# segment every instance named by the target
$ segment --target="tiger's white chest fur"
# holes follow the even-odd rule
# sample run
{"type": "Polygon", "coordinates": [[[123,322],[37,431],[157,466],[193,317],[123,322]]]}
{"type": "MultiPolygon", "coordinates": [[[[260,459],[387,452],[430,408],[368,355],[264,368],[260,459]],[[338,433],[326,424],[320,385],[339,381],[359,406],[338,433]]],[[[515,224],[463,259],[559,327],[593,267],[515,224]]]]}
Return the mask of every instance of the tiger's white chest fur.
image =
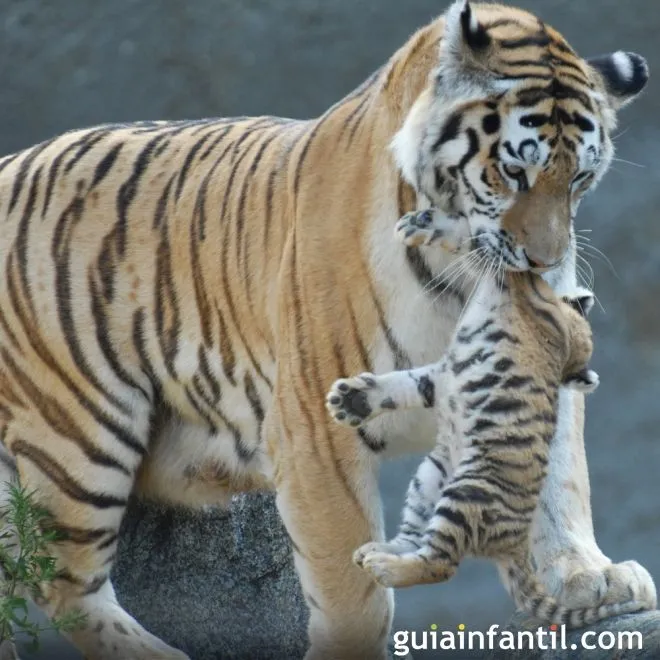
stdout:
{"type": "MultiPolygon", "coordinates": [[[[450,341],[462,310],[461,300],[449,293],[439,294],[424,289],[406,255],[406,248],[395,238],[393,217],[399,217],[396,208],[380,208],[372,225],[370,251],[372,270],[378,291],[384,303],[386,319],[392,335],[409,361],[409,365],[396,365],[390,343],[382,333],[377,334],[370,350],[374,374],[408,366],[418,366],[439,360],[450,341]]],[[[367,428],[368,432],[384,440],[388,449],[383,453],[387,458],[403,452],[392,448],[399,447],[406,453],[427,452],[433,447],[438,424],[436,415],[430,410],[409,412],[403,410],[400,415],[377,418],[367,428]]],[[[430,271],[441,283],[443,270],[450,280],[452,256],[440,249],[421,248],[419,254],[430,271]]]]}

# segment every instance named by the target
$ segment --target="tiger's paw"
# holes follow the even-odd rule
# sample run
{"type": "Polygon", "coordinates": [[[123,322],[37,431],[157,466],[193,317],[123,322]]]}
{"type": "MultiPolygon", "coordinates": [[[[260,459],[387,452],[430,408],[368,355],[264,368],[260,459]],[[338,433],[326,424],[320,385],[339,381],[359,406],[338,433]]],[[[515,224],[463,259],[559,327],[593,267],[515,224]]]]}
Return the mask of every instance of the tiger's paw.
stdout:
{"type": "Polygon", "coordinates": [[[378,387],[377,377],[370,373],[364,373],[355,377],[337,380],[333,384],[326,398],[326,407],[335,421],[355,427],[360,425],[379,414],[375,401],[375,391],[378,387]]]}
{"type": "Polygon", "coordinates": [[[644,609],[653,610],[657,605],[657,595],[653,579],[646,569],[636,561],[630,560],[619,563],[611,563],[599,570],[595,568],[586,568],[581,565],[571,572],[563,583],[558,598],[562,603],[571,608],[586,607],[597,607],[604,605],[634,601],[641,603],[644,609]]]}
{"type": "Polygon", "coordinates": [[[387,587],[404,587],[448,581],[456,573],[456,566],[445,562],[430,559],[420,552],[397,554],[375,551],[365,554],[362,559],[361,567],[370,574],[381,585],[387,587]]]}

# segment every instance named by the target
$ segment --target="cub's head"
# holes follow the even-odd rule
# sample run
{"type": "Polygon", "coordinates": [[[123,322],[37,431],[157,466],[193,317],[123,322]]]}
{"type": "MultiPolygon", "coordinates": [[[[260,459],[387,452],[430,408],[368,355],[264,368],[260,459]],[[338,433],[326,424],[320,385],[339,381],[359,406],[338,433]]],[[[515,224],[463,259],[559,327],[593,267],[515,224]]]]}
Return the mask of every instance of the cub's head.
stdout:
{"type": "Polygon", "coordinates": [[[557,32],[526,11],[498,5],[470,5],[469,0],[458,0],[445,14],[439,50],[439,62],[425,90],[417,99],[391,145],[405,180],[446,212],[466,215],[475,246],[513,270],[548,270],[560,265],[572,241],[573,218],[582,197],[595,186],[610,164],[613,151],[611,136],[618,109],[632,100],[644,87],[649,77],[645,60],[637,54],[619,52],[589,60],[581,59],[557,32]]]}

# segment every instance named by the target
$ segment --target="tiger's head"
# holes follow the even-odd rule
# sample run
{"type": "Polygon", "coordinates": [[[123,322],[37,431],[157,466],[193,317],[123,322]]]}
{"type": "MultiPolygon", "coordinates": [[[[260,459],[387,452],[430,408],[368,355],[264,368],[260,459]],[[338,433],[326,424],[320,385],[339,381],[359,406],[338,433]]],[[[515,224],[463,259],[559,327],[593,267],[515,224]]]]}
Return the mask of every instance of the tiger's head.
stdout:
{"type": "Polygon", "coordinates": [[[393,141],[394,156],[404,178],[419,192],[446,212],[467,216],[474,245],[509,269],[544,271],[557,267],[567,254],[573,231],[573,219],[582,197],[598,183],[610,164],[613,153],[611,134],[615,126],[617,111],[641,91],[649,78],[645,59],[633,53],[618,52],[588,60],[580,59],[560,34],[526,11],[498,5],[471,5],[468,0],[458,0],[446,11],[439,49],[439,62],[422,94],[417,99],[393,141]]]}

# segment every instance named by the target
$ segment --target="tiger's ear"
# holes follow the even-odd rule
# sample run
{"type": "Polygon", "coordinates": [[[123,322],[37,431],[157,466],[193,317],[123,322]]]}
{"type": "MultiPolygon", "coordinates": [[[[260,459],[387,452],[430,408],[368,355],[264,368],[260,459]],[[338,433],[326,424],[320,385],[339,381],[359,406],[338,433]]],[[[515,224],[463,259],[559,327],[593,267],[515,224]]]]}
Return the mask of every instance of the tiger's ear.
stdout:
{"type": "Polygon", "coordinates": [[[649,78],[649,72],[646,59],[635,53],[618,51],[613,53],[588,59],[588,63],[601,75],[609,101],[613,108],[617,110],[632,101],[644,88],[649,78]]]}
{"type": "Polygon", "coordinates": [[[449,9],[446,14],[445,35],[449,46],[455,55],[466,57],[473,57],[478,56],[491,45],[491,39],[484,27],[478,20],[473,10],[469,0],[458,0],[449,9]]]}
{"type": "Polygon", "coordinates": [[[492,39],[475,14],[469,0],[457,0],[449,8],[445,14],[443,35],[440,46],[440,61],[438,71],[438,83],[450,92],[468,85],[483,87],[493,78],[487,67],[488,59],[491,51],[492,39]]]}

